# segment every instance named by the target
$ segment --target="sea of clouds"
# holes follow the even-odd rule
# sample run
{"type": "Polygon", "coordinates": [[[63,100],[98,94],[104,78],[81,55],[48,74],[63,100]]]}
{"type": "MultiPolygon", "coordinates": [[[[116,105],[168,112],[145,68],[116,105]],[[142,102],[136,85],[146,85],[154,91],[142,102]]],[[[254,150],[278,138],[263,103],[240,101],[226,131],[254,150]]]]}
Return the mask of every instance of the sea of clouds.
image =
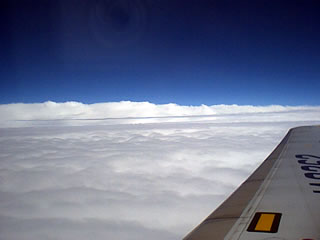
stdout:
{"type": "Polygon", "coordinates": [[[306,125],[320,124],[320,106],[240,106],[236,105],[192,106],[182,106],[175,104],[158,105],[147,102],[124,102],[88,104],[73,102],[60,103],[50,102],[31,104],[12,104],[0,105],[0,240],[31,239],[78,239],[142,240],[141,239],[169,240],[181,239],[217,207],[233,191],[245,180],[276,146],[291,127],[306,125]]]}

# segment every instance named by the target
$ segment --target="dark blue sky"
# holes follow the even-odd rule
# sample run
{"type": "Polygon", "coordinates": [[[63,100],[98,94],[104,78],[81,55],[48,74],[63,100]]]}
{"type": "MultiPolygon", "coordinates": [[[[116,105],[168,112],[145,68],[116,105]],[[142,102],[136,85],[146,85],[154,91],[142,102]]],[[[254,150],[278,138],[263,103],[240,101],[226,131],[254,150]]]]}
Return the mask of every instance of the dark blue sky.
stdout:
{"type": "Polygon", "coordinates": [[[1,86],[0,103],[58,101],[79,101],[85,103],[103,102],[127,100],[136,101],[149,101],[155,103],[174,103],[190,105],[209,104],[241,104],[264,105],[274,104],[295,105],[319,105],[320,73],[320,2],[316,0],[287,1],[275,0],[232,1],[176,0],[89,0],[85,1],[73,0],[59,1],[9,0],[1,2],[1,46],[1,86]]]}

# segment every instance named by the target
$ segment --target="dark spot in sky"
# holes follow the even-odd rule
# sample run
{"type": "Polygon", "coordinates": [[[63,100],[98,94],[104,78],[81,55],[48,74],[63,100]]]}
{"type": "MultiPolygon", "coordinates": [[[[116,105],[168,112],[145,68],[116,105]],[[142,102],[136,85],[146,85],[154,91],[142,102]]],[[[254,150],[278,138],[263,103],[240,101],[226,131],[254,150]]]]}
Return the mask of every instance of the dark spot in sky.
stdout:
{"type": "Polygon", "coordinates": [[[115,6],[110,9],[110,19],[112,23],[113,26],[118,30],[122,31],[128,26],[130,21],[130,17],[127,10],[119,6],[115,6]]]}
{"type": "MultiPolygon", "coordinates": [[[[136,0],[130,0],[114,1],[100,1],[91,3],[91,7],[90,30],[93,34],[94,38],[101,47],[112,49],[109,53],[113,53],[121,48],[129,46],[132,47],[139,39],[143,31],[144,19],[144,9],[143,4],[136,0]]],[[[120,56],[119,52],[117,56],[120,56]]]]}

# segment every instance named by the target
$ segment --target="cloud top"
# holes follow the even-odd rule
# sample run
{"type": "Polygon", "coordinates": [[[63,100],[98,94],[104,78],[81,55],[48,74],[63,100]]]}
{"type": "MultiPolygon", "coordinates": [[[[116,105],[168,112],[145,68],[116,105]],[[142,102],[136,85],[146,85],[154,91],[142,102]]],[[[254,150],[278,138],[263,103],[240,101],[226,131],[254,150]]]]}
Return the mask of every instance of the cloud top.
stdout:
{"type": "Polygon", "coordinates": [[[134,102],[128,101],[86,104],[78,102],[69,102],[59,103],[49,101],[42,103],[26,104],[20,103],[0,105],[0,122],[2,127],[30,125],[27,121],[48,121],[59,120],[60,124],[73,125],[89,124],[85,120],[104,120],[104,124],[108,124],[112,120],[122,120],[117,123],[135,123],[179,121],[179,122],[192,119],[195,120],[215,120],[219,122],[224,122],[231,119],[237,121],[255,121],[256,117],[261,116],[265,117],[264,121],[278,121],[284,119],[290,121],[299,119],[310,120],[320,119],[320,106],[283,106],[279,105],[261,106],[253,106],[247,105],[243,106],[235,105],[215,105],[209,106],[205,105],[197,106],[183,106],[172,103],[168,104],[155,104],[147,102],[134,102]],[[237,115],[236,119],[226,115],[237,115]],[[71,123],[70,120],[76,120],[71,123]],[[26,121],[24,124],[20,121],[26,121]],[[70,121],[68,122],[60,122],[62,121],[70,121]]]}
{"type": "Polygon", "coordinates": [[[152,239],[176,240],[181,239],[224,200],[265,158],[280,141],[289,128],[301,125],[320,124],[320,107],[302,106],[240,106],[236,105],[192,106],[180,106],[176,104],[158,105],[146,102],[126,102],[113,103],[85,104],[75,102],[58,103],[50,102],[34,104],[14,104],[0,105],[0,240],[9,239],[117,239],[121,240],[152,239]]]}

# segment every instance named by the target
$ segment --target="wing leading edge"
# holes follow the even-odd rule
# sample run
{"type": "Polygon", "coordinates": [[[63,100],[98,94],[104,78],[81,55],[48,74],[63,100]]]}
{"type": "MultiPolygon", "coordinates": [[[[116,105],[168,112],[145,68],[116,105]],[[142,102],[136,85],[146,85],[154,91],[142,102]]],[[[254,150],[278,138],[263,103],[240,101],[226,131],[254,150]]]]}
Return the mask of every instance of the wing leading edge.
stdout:
{"type": "Polygon", "coordinates": [[[225,201],[198,226],[182,240],[237,240],[282,239],[306,239],[310,240],[315,239],[320,239],[320,132],[320,126],[307,126],[290,129],[288,133],[277,147],[248,179],[225,201]]]}

